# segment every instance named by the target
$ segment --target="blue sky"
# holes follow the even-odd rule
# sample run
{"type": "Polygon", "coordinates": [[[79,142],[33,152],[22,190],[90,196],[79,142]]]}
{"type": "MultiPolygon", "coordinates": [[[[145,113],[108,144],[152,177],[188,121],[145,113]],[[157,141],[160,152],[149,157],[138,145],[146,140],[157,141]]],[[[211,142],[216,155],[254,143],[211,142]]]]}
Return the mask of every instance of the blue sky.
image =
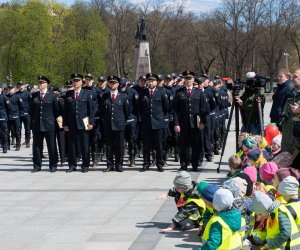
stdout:
{"type": "MultiPolygon", "coordinates": [[[[187,10],[189,11],[198,12],[202,11],[204,12],[209,11],[216,8],[220,5],[221,0],[185,0],[186,3],[185,4],[187,10]]],[[[77,0],[56,0],[59,2],[66,3],[64,4],[70,5],[76,1],[77,0]]],[[[129,2],[136,3],[140,3],[146,1],[144,0],[128,0],[129,2]]],[[[182,1],[174,0],[167,0],[167,2],[180,2],[182,1]]],[[[0,0],[0,4],[1,3],[7,2],[7,0],[0,0]]]]}

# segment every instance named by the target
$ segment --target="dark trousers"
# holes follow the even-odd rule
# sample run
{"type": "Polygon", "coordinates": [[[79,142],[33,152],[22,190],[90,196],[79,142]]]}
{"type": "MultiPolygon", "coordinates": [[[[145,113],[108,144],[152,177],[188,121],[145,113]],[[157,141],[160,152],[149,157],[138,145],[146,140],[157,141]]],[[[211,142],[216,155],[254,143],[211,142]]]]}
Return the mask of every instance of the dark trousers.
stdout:
{"type": "Polygon", "coordinates": [[[0,144],[3,150],[3,151],[8,149],[8,126],[7,121],[0,121],[0,144]]]}
{"type": "Polygon", "coordinates": [[[125,138],[128,144],[128,154],[130,158],[135,157],[137,149],[136,140],[137,135],[136,132],[136,122],[132,122],[132,123],[126,125],[125,130],[125,138]]]}
{"type": "Polygon", "coordinates": [[[93,128],[90,132],[89,134],[90,138],[89,138],[91,150],[90,151],[92,155],[92,159],[93,163],[97,158],[97,162],[100,154],[100,151],[99,142],[101,138],[100,125],[100,119],[95,119],[95,122],[93,128]]]}
{"type": "Polygon", "coordinates": [[[21,116],[20,119],[20,132],[22,129],[22,124],[24,124],[25,134],[25,142],[29,142],[31,138],[30,123],[30,115],[24,115],[26,116],[21,116]]]}
{"type": "MultiPolygon", "coordinates": [[[[21,136],[20,123],[20,119],[16,118],[16,119],[9,120],[8,125],[9,134],[12,133],[12,137],[13,135],[16,139],[16,147],[20,147],[21,141],[21,136]]],[[[10,145],[10,138],[8,135],[8,142],[10,145]]]]}
{"type": "Polygon", "coordinates": [[[203,148],[206,156],[213,156],[212,142],[211,137],[211,121],[212,117],[211,116],[207,116],[206,119],[206,123],[204,128],[202,132],[203,134],[203,148]]]}
{"type": "Polygon", "coordinates": [[[33,164],[34,168],[40,170],[42,165],[42,160],[43,144],[44,138],[45,138],[47,146],[49,158],[49,166],[50,170],[52,169],[56,169],[57,167],[58,157],[56,143],[55,136],[55,132],[49,132],[33,131],[33,164]]]}
{"type": "Polygon", "coordinates": [[[62,129],[58,129],[56,132],[57,141],[59,152],[61,164],[63,164],[66,160],[65,147],[66,149],[65,144],[65,131],[62,129]]]}
{"type": "Polygon", "coordinates": [[[193,169],[198,167],[198,163],[203,161],[203,149],[201,153],[200,129],[196,128],[181,128],[180,137],[180,163],[183,168],[187,168],[189,162],[191,161],[193,169]],[[190,155],[190,150],[191,152],[191,158],[190,155]]]}
{"type": "Polygon", "coordinates": [[[116,166],[114,167],[118,168],[122,167],[123,163],[124,151],[124,131],[109,131],[107,130],[105,131],[108,136],[106,138],[106,153],[107,163],[107,167],[116,166]],[[115,156],[115,161],[114,159],[115,156]]]}
{"type": "Polygon", "coordinates": [[[143,165],[150,165],[150,152],[153,147],[156,151],[156,165],[159,166],[163,166],[164,161],[163,160],[163,129],[146,129],[144,130],[143,131],[143,165]]]}
{"type": "Polygon", "coordinates": [[[82,167],[86,169],[88,169],[90,164],[90,159],[89,154],[90,156],[89,147],[89,132],[85,130],[81,130],[73,129],[75,130],[70,130],[68,133],[68,163],[70,170],[71,168],[76,169],[77,165],[77,159],[76,159],[78,155],[78,146],[80,146],[80,150],[82,158],[82,167]]]}

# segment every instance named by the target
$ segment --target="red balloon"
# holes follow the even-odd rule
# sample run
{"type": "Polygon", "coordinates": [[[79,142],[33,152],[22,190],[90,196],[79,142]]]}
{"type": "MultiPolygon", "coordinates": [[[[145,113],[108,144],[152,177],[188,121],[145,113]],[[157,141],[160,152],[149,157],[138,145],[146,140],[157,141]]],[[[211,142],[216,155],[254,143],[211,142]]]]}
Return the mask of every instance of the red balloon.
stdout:
{"type": "Polygon", "coordinates": [[[265,131],[265,138],[269,145],[270,145],[271,147],[272,143],[273,138],[280,134],[280,132],[277,126],[273,124],[270,124],[266,126],[265,131]]]}

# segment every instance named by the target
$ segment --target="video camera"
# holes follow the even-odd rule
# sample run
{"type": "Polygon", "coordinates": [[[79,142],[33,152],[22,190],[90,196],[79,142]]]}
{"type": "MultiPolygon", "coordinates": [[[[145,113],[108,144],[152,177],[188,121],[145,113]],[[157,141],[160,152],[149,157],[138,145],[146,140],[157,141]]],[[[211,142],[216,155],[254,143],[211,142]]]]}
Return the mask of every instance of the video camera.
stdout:
{"type": "Polygon", "coordinates": [[[245,82],[240,80],[241,79],[237,79],[230,84],[227,84],[227,89],[233,92],[233,96],[236,97],[240,96],[239,95],[239,91],[240,93],[241,89],[242,91],[245,85],[245,82]]]}
{"type": "Polygon", "coordinates": [[[266,83],[266,78],[262,76],[256,75],[255,72],[248,72],[246,75],[246,79],[247,79],[245,83],[245,87],[250,88],[264,88],[266,83]]]}

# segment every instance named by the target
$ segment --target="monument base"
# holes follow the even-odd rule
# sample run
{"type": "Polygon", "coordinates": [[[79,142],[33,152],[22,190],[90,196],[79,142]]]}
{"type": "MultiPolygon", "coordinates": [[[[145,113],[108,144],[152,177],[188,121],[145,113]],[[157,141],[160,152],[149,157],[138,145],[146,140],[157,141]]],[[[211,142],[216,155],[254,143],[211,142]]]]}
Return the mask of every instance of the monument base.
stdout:
{"type": "Polygon", "coordinates": [[[135,70],[135,80],[137,80],[138,79],[140,75],[146,75],[147,73],[151,73],[150,57],[149,50],[149,43],[145,41],[139,43],[139,47],[138,45],[135,49],[135,63],[136,61],[135,70]]]}

